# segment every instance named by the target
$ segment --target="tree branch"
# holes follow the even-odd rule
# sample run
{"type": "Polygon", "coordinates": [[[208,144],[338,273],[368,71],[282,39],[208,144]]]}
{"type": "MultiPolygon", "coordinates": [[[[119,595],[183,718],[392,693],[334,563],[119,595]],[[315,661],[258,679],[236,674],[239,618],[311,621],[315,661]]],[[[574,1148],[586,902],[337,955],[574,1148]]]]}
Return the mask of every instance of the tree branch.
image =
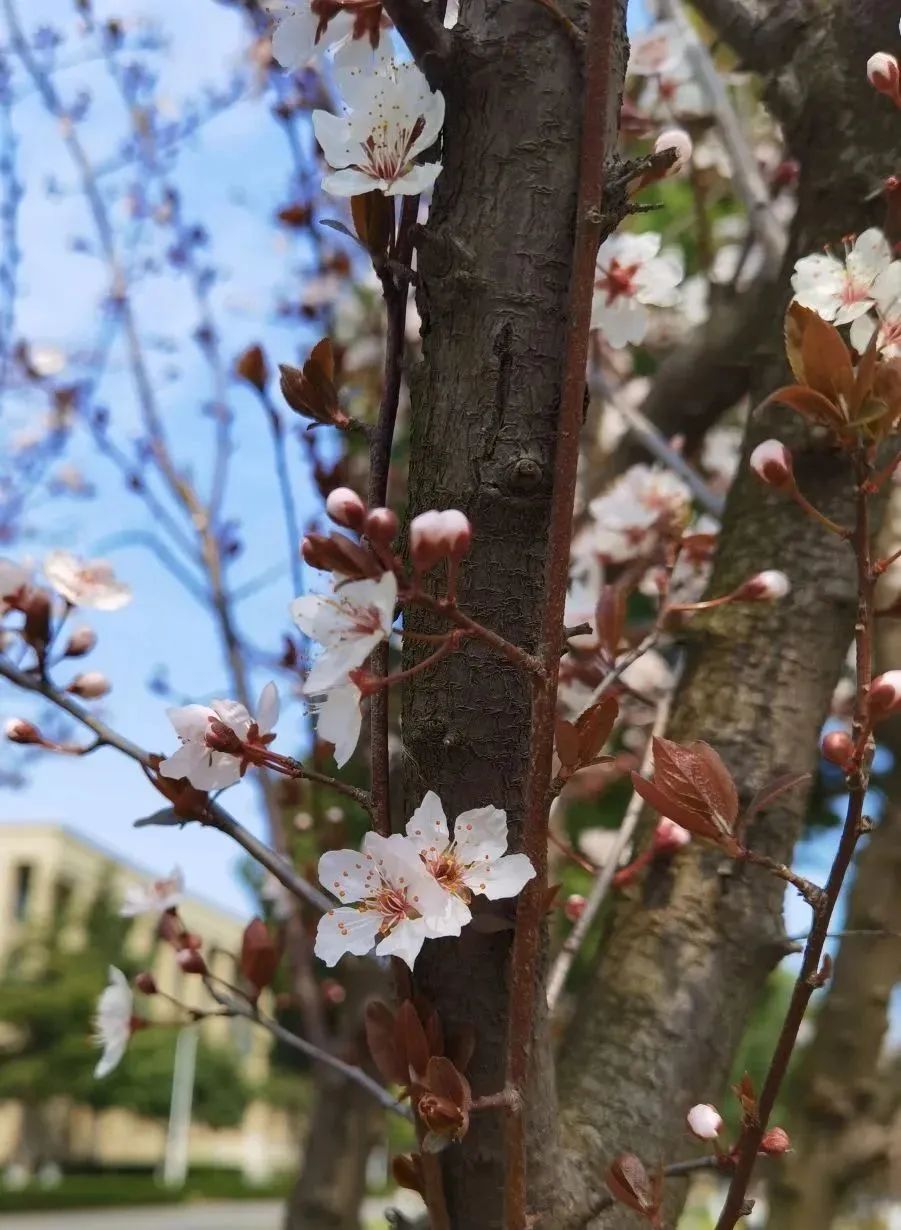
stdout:
{"type": "Polygon", "coordinates": [[[692,0],[693,7],[716,32],[737,54],[746,68],[762,72],[773,72],[791,59],[798,39],[810,20],[804,5],[797,0],[790,0],[762,16],[745,0],[692,0]]]}
{"type": "Polygon", "coordinates": [[[451,68],[453,41],[451,33],[445,29],[434,0],[384,0],[384,7],[432,87],[437,89],[446,78],[451,68]]]}

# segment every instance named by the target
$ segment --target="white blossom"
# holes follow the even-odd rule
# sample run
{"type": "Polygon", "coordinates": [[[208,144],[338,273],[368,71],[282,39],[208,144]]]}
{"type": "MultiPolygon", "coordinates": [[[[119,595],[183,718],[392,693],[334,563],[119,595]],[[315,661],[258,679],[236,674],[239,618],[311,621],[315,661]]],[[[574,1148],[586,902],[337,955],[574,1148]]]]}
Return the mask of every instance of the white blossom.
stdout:
{"type": "Polygon", "coordinates": [[[0,558],[0,616],[9,608],[9,599],[20,589],[28,585],[30,578],[29,572],[24,568],[13,561],[0,558]]]}
{"type": "Polygon", "coordinates": [[[672,251],[661,254],[661,236],[654,231],[640,234],[624,233],[611,235],[602,245],[598,253],[591,321],[592,328],[600,329],[605,340],[616,349],[643,341],[650,323],[646,306],[672,307],[679,299],[678,287],[684,274],[681,255],[672,251]]]}
{"type": "Polygon", "coordinates": [[[102,1053],[94,1071],[95,1077],[100,1078],[109,1074],[121,1061],[132,1032],[133,1010],[133,995],[127,979],[119,968],[109,966],[109,983],[99,997],[94,1018],[94,1035],[96,1043],[102,1048],[102,1053]]]}
{"type": "Polygon", "coordinates": [[[605,493],[591,501],[589,508],[594,522],[592,543],[596,553],[609,561],[617,563],[645,554],[654,547],[662,527],[680,527],[688,519],[691,503],[691,494],[688,486],[668,469],[641,464],[629,468],[605,493]]]}
{"type": "Polygon", "coordinates": [[[393,573],[387,572],[377,580],[362,580],[340,584],[326,595],[305,595],[294,600],[290,607],[292,616],[305,635],[323,646],[323,651],[317,659],[304,685],[304,694],[315,696],[347,683],[348,672],[361,666],[373,649],[390,635],[397,595],[397,582],[393,573]]]}
{"type": "Polygon", "coordinates": [[[453,839],[438,794],[428,791],[406,825],[406,834],[435,880],[452,895],[455,915],[462,927],[470,920],[469,902],[473,894],[481,894],[492,900],[516,896],[535,874],[535,870],[526,854],[507,854],[508,837],[506,812],[491,805],[465,811],[456,818],[453,839]]]}
{"type": "Polygon", "coordinates": [[[431,187],[441,172],[441,163],[416,163],[415,158],[434,144],[444,123],[445,101],[441,92],[431,90],[424,76],[414,63],[381,59],[373,71],[347,70],[336,74],[349,114],[340,117],[321,109],[312,112],[313,131],[333,172],[323,178],[323,190],[337,196],[352,196],[378,189],[388,195],[415,195],[431,187]]]}
{"type": "Polygon", "coordinates": [[[310,707],[317,719],[316,733],[319,739],[334,745],[334,759],[339,768],[344,766],[353,754],[358,742],[362,723],[361,704],[361,691],[351,680],[327,690],[318,700],[314,698],[310,702],[310,707]]]}
{"type": "Polygon", "coordinates": [[[717,1138],[723,1127],[723,1120],[716,1107],[710,1104],[699,1104],[692,1107],[687,1114],[687,1124],[693,1135],[702,1140],[713,1140],[717,1138]]]}
{"type": "Polygon", "coordinates": [[[869,311],[876,305],[874,285],[892,264],[891,247],[885,235],[877,228],[870,228],[859,235],[842,260],[829,253],[816,253],[797,260],[792,281],[796,302],[814,311],[824,319],[839,325],[849,324],[869,311]]]}
{"type": "Polygon", "coordinates": [[[183,874],[180,868],[175,866],[168,876],[146,883],[128,885],[118,914],[123,917],[134,917],[145,913],[160,914],[177,907],[183,898],[185,887],[183,874]]]}
{"type": "Polygon", "coordinates": [[[631,75],[642,76],[650,76],[670,71],[683,61],[685,49],[684,40],[674,22],[662,21],[632,38],[628,67],[628,71],[631,75]]]}
{"type": "Polygon", "coordinates": [[[73,605],[109,611],[119,610],[132,600],[131,588],[117,579],[111,564],[103,559],[83,559],[65,550],[53,550],[44,560],[43,571],[51,586],[64,598],[73,605]]]}
{"type": "Polygon", "coordinates": [[[855,349],[862,354],[867,348],[874,332],[878,330],[877,348],[882,357],[888,359],[901,358],[901,261],[893,261],[873,282],[872,294],[876,310],[876,320],[870,315],[859,316],[851,325],[850,340],[855,349]]]}
{"type": "MultiPolygon", "coordinates": [[[[272,38],[272,55],[285,69],[294,70],[304,68],[316,55],[329,51],[336,51],[359,58],[372,60],[371,22],[357,22],[356,15],[346,8],[330,13],[316,12],[310,0],[264,0],[264,7],[272,16],[276,23],[272,38]]],[[[380,42],[380,23],[374,26],[376,42],[380,42]]]]}
{"type": "Polygon", "coordinates": [[[343,850],[326,852],[320,859],[318,874],[323,887],[342,903],[319,919],[314,951],[330,967],[346,954],[363,956],[374,948],[378,956],[397,955],[412,968],[426,938],[459,935],[462,924],[452,896],[426,870],[414,845],[398,833],[386,838],[369,831],[364,838],[361,851],[343,850]]]}
{"type": "Polygon", "coordinates": [[[271,682],[264,687],[258,703],[256,720],[238,701],[223,699],[213,700],[209,706],[196,704],[167,709],[167,715],[183,745],[160,765],[160,774],[174,779],[187,778],[195,788],[206,791],[225,788],[237,782],[241,778],[243,762],[241,756],[225,751],[220,751],[210,746],[211,723],[221,723],[243,742],[251,735],[265,744],[277,721],[279,708],[278,692],[275,684],[271,682]]]}

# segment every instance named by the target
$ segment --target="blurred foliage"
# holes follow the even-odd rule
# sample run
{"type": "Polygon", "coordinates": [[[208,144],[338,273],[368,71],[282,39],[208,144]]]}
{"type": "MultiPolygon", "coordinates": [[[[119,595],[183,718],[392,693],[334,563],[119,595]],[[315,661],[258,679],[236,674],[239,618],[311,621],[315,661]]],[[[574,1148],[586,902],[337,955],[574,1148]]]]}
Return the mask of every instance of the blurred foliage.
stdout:
{"type": "Polygon", "coordinates": [[[105,1172],[66,1174],[58,1185],[49,1188],[34,1184],[19,1190],[5,1190],[0,1186],[0,1214],[13,1212],[155,1204],[178,1204],[201,1199],[226,1199],[230,1200],[271,1198],[278,1199],[286,1197],[293,1182],[290,1176],[278,1176],[261,1185],[249,1185],[239,1172],[231,1170],[198,1170],[189,1174],[185,1186],[178,1190],[164,1187],[151,1174],[144,1172],[105,1172]]]}
{"type": "MultiPolygon", "coordinates": [[[[29,936],[12,952],[0,984],[0,1098],[21,1099],[34,1106],[61,1094],[98,1109],[117,1105],[158,1119],[168,1115],[176,1036],[174,1028],[149,1029],[134,1034],[121,1067],[102,1081],[92,1076],[98,1053],[91,1043],[92,1022],[97,1000],[107,982],[109,964],[120,965],[128,975],[134,973],[124,954],[130,921],[120,918],[111,905],[109,890],[101,885],[82,922],[77,951],[71,948],[72,928],[59,919],[29,936]]],[[[198,1048],[194,1100],[194,1117],[214,1127],[232,1126],[240,1122],[249,1094],[235,1058],[229,1051],[202,1042],[198,1048]]]]}

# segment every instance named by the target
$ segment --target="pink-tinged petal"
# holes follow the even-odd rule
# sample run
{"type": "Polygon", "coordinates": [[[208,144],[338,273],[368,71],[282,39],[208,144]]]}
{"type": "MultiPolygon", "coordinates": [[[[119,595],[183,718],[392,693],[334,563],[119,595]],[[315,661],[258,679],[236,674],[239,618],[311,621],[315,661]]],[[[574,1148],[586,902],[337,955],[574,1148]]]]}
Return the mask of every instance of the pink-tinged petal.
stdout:
{"type": "Polygon", "coordinates": [[[406,835],[420,852],[433,848],[440,852],[446,848],[450,840],[447,820],[438,795],[433,791],[428,791],[420,804],[414,811],[406,826],[406,835]]]}
{"type": "Polygon", "coordinates": [[[276,684],[271,681],[263,687],[257,706],[256,719],[259,729],[262,734],[270,733],[274,728],[277,722],[280,709],[279,694],[276,684]]]}
{"type": "Polygon", "coordinates": [[[388,191],[389,186],[386,180],[375,178],[361,171],[351,168],[335,170],[332,174],[323,176],[322,189],[327,194],[339,197],[349,197],[376,190],[388,191]]]}
{"type": "Polygon", "coordinates": [[[879,228],[869,228],[860,234],[847,258],[847,269],[855,281],[872,283],[879,274],[890,265],[892,256],[891,247],[884,233],[879,228]]]}
{"type": "Polygon", "coordinates": [[[376,911],[359,911],[349,907],[335,909],[324,914],[319,921],[314,948],[315,955],[327,965],[332,967],[346,954],[364,956],[372,950],[377,938],[382,919],[376,911]]]}
{"type": "Polygon", "coordinates": [[[333,744],[335,762],[339,768],[343,767],[351,757],[358,743],[362,721],[360,689],[351,683],[330,689],[325,695],[325,700],[316,706],[317,720],[317,737],[321,740],[333,744]]]}
{"type": "Polygon", "coordinates": [[[834,315],[834,323],[838,326],[846,325],[867,314],[874,305],[872,298],[866,297],[841,306],[834,315]]]}
{"type": "Polygon", "coordinates": [[[211,703],[212,708],[219,719],[233,731],[240,738],[244,738],[247,734],[253,719],[245,706],[238,701],[227,699],[214,699],[211,703]]]}
{"type": "Polygon", "coordinates": [[[332,689],[345,683],[350,671],[362,666],[371,652],[384,639],[384,635],[379,631],[363,636],[359,636],[340,641],[324,650],[316,660],[303,686],[304,694],[313,696],[326,693],[332,689]]]}
{"type": "Polygon", "coordinates": [[[377,946],[376,953],[379,957],[396,956],[405,962],[411,970],[426,938],[425,926],[421,919],[411,920],[405,919],[394,926],[391,931],[377,946]]]}
{"type": "Polygon", "coordinates": [[[338,850],[325,852],[320,859],[318,869],[319,880],[325,889],[344,904],[348,904],[370,898],[378,891],[380,882],[373,859],[361,852],[349,850],[338,850]]]}
{"type": "Polygon", "coordinates": [[[474,865],[465,872],[463,878],[465,884],[474,893],[481,894],[492,900],[516,896],[520,893],[525,884],[535,876],[535,870],[526,854],[513,854],[491,861],[487,861],[482,865],[474,865]]]}
{"type": "Polygon", "coordinates": [[[384,190],[388,196],[407,195],[414,195],[430,190],[443,170],[443,165],[439,163],[415,164],[403,175],[392,181],[384,190]]]}
{"type": "Polygon", "coordinates": [[[477,860],[482,862],[499,858],[506,853],[508,842],[508,829],[506,812],[490,805],[461,813],[456,819],[454,829],[454,839],[459,860],[463,865],[477,860]]]}
{"type": "Polygon", "coordinates": [[[217,716],[213,709],[199,704],[192,704],[188,706],[168,708],[166,713],[178,736],[183,742],[196,741],[203,742],[209,729],[210,720],[217,716]]]}

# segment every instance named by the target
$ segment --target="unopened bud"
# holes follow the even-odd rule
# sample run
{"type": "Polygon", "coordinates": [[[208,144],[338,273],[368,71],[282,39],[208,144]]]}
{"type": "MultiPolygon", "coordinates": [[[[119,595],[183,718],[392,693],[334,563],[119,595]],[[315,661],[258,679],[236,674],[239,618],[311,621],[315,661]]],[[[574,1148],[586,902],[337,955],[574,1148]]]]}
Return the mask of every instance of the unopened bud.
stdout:
{"type": "Polygon", "coordinates": [[[777,1126],[767,1130],[762,1138],[759,1152],[772,1156],[777,1156],[790,1151],[792,1147],[789,1135],[783,1128],[777,1126]]]}
{"type": "Polygon", "coordinates": [[[572,894],[567,897],[563,907],[566,918],[572,922],[576,922],[581,916],[584,911],[586,904],[586,898],[579,894],[572,894]]]}
{"type": "Polygon", "coordinates": [[[410,550],[414,565],[419,571],[426,572],[445,556],[449,556],[457,562],[466,555],[471,545],[472,537],[472,528],[468,519],[460,510],[452,509],[441,512],[430,510],[414,518],[410,527],[410,550]]]}
{"type": "Polygon", "coordinates": [[[237,359],[235,363],[235,371],[238,376],[257,388],[260,392],[264,392],[269,376],[268,367],[264,352],[259,345],[251,345],[237,359]]]}
{"type": "Polygon", "coordinates": [[[50,598],[46,591],[38,589],[27,590],[20,606],[25,615],[25,620],[23,632],[24,638],[39,654],[43,653],[50,641],[52,608],[50,598]]]}
{"type": "Polygon", "coordinates": [[[73,630],[67,641],[63,652],[65,657],[72,658],[84,656],[93,650],[97,642],[97,636],[93,629],[87,626],[82,626],[73,630]]]}
{"type": "Polygon", "coordinates": [[[876,677],[872,682],[869,693],[869,706],[871,718],[876,719],[885,717],[901,709],[901,669],[888,671],[876,677]]]}
{"type": "Polygon", "coordinates": [[[368,515],[365,522],[365,533],[369,539],[381,546],[389,547],[397,534],[398,528],[398,519],[396,515],[391,509],[384,507],[373,509],[368,515]]]}
{"type": "Polygon", "coordinates": [[[71,681],[66,690],[70,693],[85,699],[97,699],[109,693],[111,689],[111,683],[105,675],[98,671],[80,673],[71,681]]]}
{"type": "Polygon", "coordinates": [[[467,517],[460,510],[450,509],[440,514],[443,522],[443,531],[448,548],[448,552],[452,559],[459,561],[468,553],[472,542],[472,527],[467,517]]]}
{"type": "Polygon", "coordinates": [[[791,452],[777,439],[768,439],[757,446],[751,454],[749,462],[751,469],[761,481],[777,489],[790,488],[794,483],[793,462],[791,452]]]}
{"type": "Polygon", "coordinates": [[[751,601],[770,601],[784,598],[790,591],[790,583],[786,574],[778,570],[765,570],[746,581],[735,594],[736,600],[751,601]]]}
{"type": "Polygon", "coordinates": [[[821,751],[825,760],[843,769],[849,762],[854,752],[854,744],[848,733],[844,731],[831,731],[824,736],[821,745],[821,751]]]}
{"type": "Polygon", "coordinates": [[[150,971],[145,971],[138,974],[134,980],[134,986],[141,992],[146,995],[152,995],[157,993],[158,988],[154,976],[150,971]]]}
{"type": "Polygon", "coordinates": [[[659,135],[654,146],[654,153],[659,154],[666,150],[673,149],[677,158],[665,174],[674,175],[684,169],[691,157],[693,149],[693,143],[688,133],[681,129],[668,129],[659,135]]]}
{"type": "Polygon", "coordinates": [[[329,493],[326,502],[326,514],[337,524],[361,532],[366,519],[367,510],[363,501],[357,493],[346,487],[339,487],[329,493]]]}
{"type": "Polygon", "coordinates": [[[191,974],[204,975],[208,972],[206,964],[200,952],[190,948],[185,948],[176,953],[176,959],[179,966],[184,973],[191,974]]]}
{"type": "Polygon", "coordinates": [[[44,741],[40,731],[33,723],[21,718],[14,717],[7,720],[4,725],[4,733],[7,740],[14,743],[22,744],[43,745],[44,741]]]}
{"type": "Polygon", "coordinates": [[[877,52],[867,60],[867,76],[870,83],[876,90],[886,95],[894,101],[896,105],[901,106],[901,72],[897,58],[885,52],[877,52]]]}
{"type": "Polygon", "coordinates": [[[321,984],[321,988],[324,1000],[329,1003],[335,1005],[343,1003],[346,998],[346,990],[339,982],[334,979],[324,979],[321,984]]]}
{"type": "Polygon", "coordinates": [[[665,854],[672,853],[682,848],[691,841],[691,833],[680,825],[668,818],[662,818],[657,824],[653,838],[653,848],[655,854],[665,854]]]}
{"type": "Polygon", "coordinates": [[[723,1129],[723,1120],[716,1107],[710,1104],[697,1104],[691,1108],[686,1117],[686,1121],[690,1132],[700,1140],[715,1140],[723,1129]]]}

